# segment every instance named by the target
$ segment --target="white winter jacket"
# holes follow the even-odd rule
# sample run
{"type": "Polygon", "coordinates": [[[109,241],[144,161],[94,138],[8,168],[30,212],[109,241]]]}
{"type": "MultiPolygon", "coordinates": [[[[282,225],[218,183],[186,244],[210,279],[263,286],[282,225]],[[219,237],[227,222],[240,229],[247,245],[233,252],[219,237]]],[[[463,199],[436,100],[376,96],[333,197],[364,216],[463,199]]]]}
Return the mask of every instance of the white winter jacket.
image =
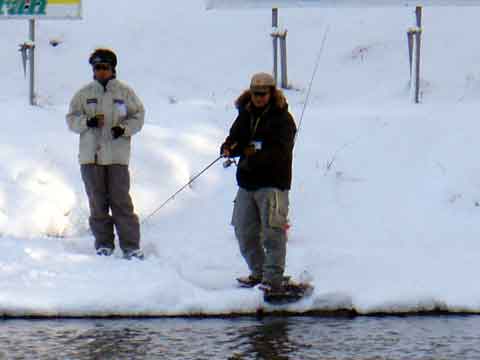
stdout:
{"type": "Polygon", "coordinates": [[[69,112],[66,117],[67,123],[70,130],[80,135],[79,150],[79,164],[89,164],[110,165],[115,164],[128,165],[130,156],[131,136],[140,131],[143,126],[145,113],[144,106],[131,88],[116,79],[112,79],[108,82],[106,90],[98,81],[94,81],[84,87],[76,93],[71,102],[69,112]],[[103,128],[87,128],[87,120],[99,113],[104,113],[105,124],[103,128]],[[112,138],[111,128],[118,125],[125,128],[124,135],[116,139],[112,138]]]}

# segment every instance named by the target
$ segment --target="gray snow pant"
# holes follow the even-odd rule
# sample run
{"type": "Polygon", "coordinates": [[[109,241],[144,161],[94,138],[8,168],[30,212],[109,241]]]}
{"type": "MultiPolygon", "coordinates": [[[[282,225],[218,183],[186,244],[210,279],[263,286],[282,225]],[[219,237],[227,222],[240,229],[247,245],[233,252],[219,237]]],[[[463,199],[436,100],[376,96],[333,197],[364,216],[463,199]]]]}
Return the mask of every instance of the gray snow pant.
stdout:
{"type": "Polygon", "coordinates": [[[264,281],[276,286],[282,282],[285,265],[287,237],[286,233],[289,202],[289,192],[273,188],[265,188],[255,191],[249,191],[239,188],[234,204],[232,222],[239,245],[240,251],[248,266],[252,276],[263,278],[264,281]]]}
{"type": "Polygon", "coordinates": [[[140,229],[138,217],[135,214],[131,198],[129,194],[130,182],[129,170],[127,165],[98,165],[89,164],[85,165],[81,165],[81,173],[87,195],[89,200],[90,212],[90,217],[89,219],[90,227],[95,238],[95,248],[98,249],[104,247],[114,249],[114,235],[113,226],[115,225],[119,239],[119,243],[121,248],[124,252],[139,249],[140,237],[140,229]]]}

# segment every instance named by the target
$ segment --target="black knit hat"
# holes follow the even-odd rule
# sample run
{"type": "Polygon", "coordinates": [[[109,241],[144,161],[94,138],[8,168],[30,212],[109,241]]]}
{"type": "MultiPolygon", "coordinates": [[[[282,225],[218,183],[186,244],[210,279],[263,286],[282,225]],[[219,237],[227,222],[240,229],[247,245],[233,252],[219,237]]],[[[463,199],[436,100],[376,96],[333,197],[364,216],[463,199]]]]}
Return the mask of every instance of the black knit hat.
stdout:
{"type": "Polygon", "coordinates": [[[105,63],[110,64],[114,69],[117,65],[117,59],[116,55],[112,50],[106,49],[96,49],[91,55],[89,59],[89,63],[93,66],[100,63],[105,63]]]}

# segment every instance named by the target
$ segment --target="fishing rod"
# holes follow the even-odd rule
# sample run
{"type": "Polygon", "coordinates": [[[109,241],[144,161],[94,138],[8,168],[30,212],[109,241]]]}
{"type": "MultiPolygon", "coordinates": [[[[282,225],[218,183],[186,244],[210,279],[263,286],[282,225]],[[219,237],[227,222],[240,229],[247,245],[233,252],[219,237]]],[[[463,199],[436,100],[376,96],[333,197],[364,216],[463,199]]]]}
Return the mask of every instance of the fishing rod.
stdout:
{"type": "Polygon", "coordinates": [[[159,211],[169,202],[174,199],[177,195],[190,185],[198,178],[204,173],[221,159],[225,156],[222,154],[213,161],[195,176],[187,183],[178,190],[166,200],[152,212],[141,221],[141,224],[143,224],[152,217],[159,211]]]}
{"type": "MultiPolygon", "coordinates": [[[[221,159],[227,157],[223,153],[219,156],[195,176],[187,183],[178,190],[166,200],[152,212],[140,222],[143,224],[160,210],[169,202],[174,199],[177,195],[190,185],[204,173],[221,159]]],[[[223,167],[225,168],[229,167],[232,163],[236,163],[234,159],[233,161],[229,158],[224,162],[223,167]]],[[[229,148],[229,152],[235,149],[238,143],[234,143],[229,148]]]]}
{"type": "Polygon", "coordinates": [[[296,135],[295,136],[295,141],[301,128],[305,112],[307,107],[309,103],[312,87],[317,73],[322,55],[323,54],[326,41],[330,28],[329,24],[326,29],[324,34],[319,52],[317,56],[317,57],[309,84],[305,101],[302,111],[296,135]]]}

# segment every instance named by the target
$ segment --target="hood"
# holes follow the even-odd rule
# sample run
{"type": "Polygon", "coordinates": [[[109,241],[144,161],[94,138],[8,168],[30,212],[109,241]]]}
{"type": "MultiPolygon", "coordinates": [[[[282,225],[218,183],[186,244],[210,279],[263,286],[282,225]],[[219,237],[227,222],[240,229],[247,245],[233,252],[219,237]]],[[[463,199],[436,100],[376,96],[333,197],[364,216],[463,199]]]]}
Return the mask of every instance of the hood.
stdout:
{"type": "MultiPolygon", "coordinates": [[[[246,109],[244,110],[250,111],[252,106],[251,101],[252,94],[250,90],[246,90],[239,96],[235,102],[235,105],[238,110],[246,109]]],[[[272,104],[274,109],[279,110],[285,110],[288,106],[286,98],[281,90],[276,89],[271,100],[271,104],[272,104]]]]}

